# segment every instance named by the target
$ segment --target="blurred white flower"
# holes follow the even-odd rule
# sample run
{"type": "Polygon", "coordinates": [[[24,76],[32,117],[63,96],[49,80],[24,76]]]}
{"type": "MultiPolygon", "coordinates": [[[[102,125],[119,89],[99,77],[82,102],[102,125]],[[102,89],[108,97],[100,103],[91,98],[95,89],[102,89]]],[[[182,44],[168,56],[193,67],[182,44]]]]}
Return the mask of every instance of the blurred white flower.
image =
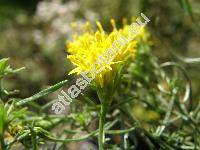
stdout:
{"type": "Polygon", "coordinates": [[[34,42],[37,44],[41,44],[43,41],[43,36],[41,31],[39,30],[35,30],[33,34],[34,38],[34,42]]]}
{"type": "Polygon", "coordinates": [[[34,35],[33,35],[35,43],[39,45],[43,51],[48,52],[52,52],[57,50],[55,49],[59,49],[60,43],[65,43],[66,38],[67,38],[71,39],[73,35],[74,31],[79,32],[77,27],[81,28],[86,21],[87,20],[94,22],[95,21],[99,18],[97,14],[94,12],[90,10],[84,11],[82,15],[85,18],[81,19],[76,17],[76,13],[80,13],[81,8],[80,4],[76,1],[70,1],[63,3],[62,0],[52,0],[50,1],[43,1],[39,2],[36,11],[34,18],[35,18],[36,25],[39,24],[40,29],[35,30],[34,35]],[[71,24],[72,22],[76,22],[77,26],[76,28],[72,27],[71,24]]]}
{"type": "Polygon", "coordinates": [[[99,18],[98,14],[90,10],[88,10],[85,12],[85,16],[86,20],[92,21],[96,20],[99,20],[99,18]]]}
{"type": "Polygon", "coordinates": [[[38,6],[37,6],[35,18],[40,21],[46,22],[49,21],[54,18],[61,17],[65,16],[65,19],[73,19],[74,17],[74,12],[76,12],[79,8],[79,6],[77,2],[75,1],[70,1],[66,3],[63,3],[59,0],[53,0],[51,1],[43,1],[39,2],[38,6]]]}

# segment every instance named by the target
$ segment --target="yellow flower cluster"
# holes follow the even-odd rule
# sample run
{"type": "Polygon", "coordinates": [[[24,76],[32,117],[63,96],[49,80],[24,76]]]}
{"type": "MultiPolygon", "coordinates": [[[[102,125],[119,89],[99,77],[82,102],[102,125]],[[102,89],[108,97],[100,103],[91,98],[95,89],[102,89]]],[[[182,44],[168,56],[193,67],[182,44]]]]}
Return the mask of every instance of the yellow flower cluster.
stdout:
{"type": "Polygon", "coordinates": [[[96,32],[92,30],[89,23],[86,23],[85,27],[86,31],[80,36],[74,35],[74,40],[67,43],[67,49],[70,54],[67,58],[77,67],[68,74],[72,74],[74,73],[79,74],[83,77],[78,78],[75,85],[70,86],[67,92],[61,91],[61,95],[58,95],[58,101],[52,105],[52,110],[57,114],[61,114],[65,110],[65,106],[70,104],[74,98],[78,97],[82,90],[84,90],[91,81],[95,81],[96,85],[100,85],[101,88],[105,87],[109,81],[114,81],[112,80],[117,72],[117,65],[121,62],[126,61],[128,57],[134,57],[137,47],[138,39],[147,40],[148,34],[146,34],[144,27],[146,23],[150,21],[142,12],[141,15],[146,22],[142,22],[140,19],[136,19],[137,23],[132,23],[129,27],[125,22],[123,28],[118,30],[116,27],[115,21],[112,18],[111,23],[113,27],[113,31],[109,34],[104,31],[101,24],[97,22],[98,29],[96,32]],[[66,97],[67,101],[64,101],[66,97]]]}
{"type": "Polygon", "coordinates": [[[96,22],[98,29],[96,32],[91,29],[89,21],[85,24],[85,32],[79,36],[76,34],[73,41],[67,43],[67,52],[71,54],[66,57],[77,67],[68,74],[82,74],[83,72],[93,79],[98,82],[102,88],[107,80],[112,77],[118,63],[125,61],[130,56],[134,57],[137,49],[138,37],[143,38],[141,39],[146,40],[147,36],[144,27],[148,21],[150,21],[147,17],[143,15],[146,23],[143,23],[139,20],[136,21],[139,23],[132,23],[130,26],[125,23],[122,29],[117,29],[115,22],[112,18],[111,23],[113,27],[113,31],[109,34],[105,32],[100,22],[96,22]]]}

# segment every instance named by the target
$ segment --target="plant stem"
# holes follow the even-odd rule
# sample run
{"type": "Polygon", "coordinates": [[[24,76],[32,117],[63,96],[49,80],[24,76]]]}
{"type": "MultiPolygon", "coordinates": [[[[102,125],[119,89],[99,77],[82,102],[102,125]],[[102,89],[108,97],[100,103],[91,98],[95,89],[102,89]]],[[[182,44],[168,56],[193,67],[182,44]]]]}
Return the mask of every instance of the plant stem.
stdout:
{"type": "Polygon", "coordinates": [[[103,150],[104,141],[105,137],[104,128],[106,113],[106,107],[105,103],[102,103],[101,106],[101,110],[99,118],[99,134],[98,138],[99,150],[103,150]]]}
{"type": "Polygon", "coordinates": [[[4,139],[4,132],[3,130],[2,137],[0,137],[1,139],[0,148],[1,150],[5,150],[6,148],[5,142],[4,139]]]}

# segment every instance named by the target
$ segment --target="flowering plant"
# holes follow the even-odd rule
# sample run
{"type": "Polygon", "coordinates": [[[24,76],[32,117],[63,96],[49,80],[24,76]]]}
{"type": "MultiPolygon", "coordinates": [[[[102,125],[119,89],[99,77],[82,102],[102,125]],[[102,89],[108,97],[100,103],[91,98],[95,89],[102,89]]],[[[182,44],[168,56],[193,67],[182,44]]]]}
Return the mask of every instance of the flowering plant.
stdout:
{"type": "MultiPolygon", "coordinates": [[[[116,90],[120,82],[121,78],[123,74],[123,70],[130,60],[134,60],[137,50],[137,44],[142,41],[147,43],[148,34],[144,28],[145,24],[150,21],[145,15],[141,13],[142,17],[144,17],[145,21],[143,24],[141,20],[137,19],[138,24],[133,22],[129,27],[124,19],[124,25],[122,29],[117,29],[115,22],[115,20],[111,19],[111,22],[113,29],[112,33],[107,34],[104,30],[100,22],[97,22],[98,29],[96,32],[91,29],[89,22],[87,22],[84,29],[84,33],[80,36],[76,34],[74,36],[74,41],[67,43],[67,52],[71,53],[66,57],[77,67],[68,74],[80,74],[87,79],[79,78],[78,82],[80,89],[84,89],[92,80],[94,80],[92,83],[96,90],[99,99],[101,104],[101,109],[99,113],[99,149],[102,150],[104,141],[104,131],[103,127],[105,123],[105,117],[108,110],[110,106],[113,101],[113,97],[116,90]],[[131,31],[136,34],[132,34],[130,35],[131,31]],[[137,32],[133,32],[136,30],[137,28],[137,32]],[[87,73],[87,77],[85,76],[87,73]]],[[[72,87],[67,91],[70,93],[74,96],[74,95],[78,95],[81,91],[77,88],[72,87]]]]}

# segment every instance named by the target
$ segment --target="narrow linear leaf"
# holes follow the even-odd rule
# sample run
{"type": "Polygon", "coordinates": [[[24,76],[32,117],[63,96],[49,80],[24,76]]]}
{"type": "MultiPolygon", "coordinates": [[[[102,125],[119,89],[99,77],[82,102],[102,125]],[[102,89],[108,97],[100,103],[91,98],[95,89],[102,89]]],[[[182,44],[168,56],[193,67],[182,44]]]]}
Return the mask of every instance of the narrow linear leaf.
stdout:
{"type": "Polygon", "coordinates": [[[192,7],[191,6],[190,2],[187,0],[178,0],[178,1],[181,6],[188,14],[191,18],[193,20],[194,20],[192,7]]]}
{"type": "Polygon", "coordinates": [[[5,111],[3,107],[4,106],[0,106],[0,139],[3,133],[5,120],[5,111]]]}
{"type": "Polygon", "coordinates": [[[16,103],[16,106],[21,106],[27,103],[38,99],[48,95],[54,92],[60,88],[64,86],[67,81],[68,80],[64,80],[64,81],[58,83],[40,92],[28,98],[22,100],[16,103]]]}
{"type": "Polygon", "coordinates": [[[4,59],[0,59],[0,73],[3,73],[8,63],[9,58],[2,58],[4,59]]]}

